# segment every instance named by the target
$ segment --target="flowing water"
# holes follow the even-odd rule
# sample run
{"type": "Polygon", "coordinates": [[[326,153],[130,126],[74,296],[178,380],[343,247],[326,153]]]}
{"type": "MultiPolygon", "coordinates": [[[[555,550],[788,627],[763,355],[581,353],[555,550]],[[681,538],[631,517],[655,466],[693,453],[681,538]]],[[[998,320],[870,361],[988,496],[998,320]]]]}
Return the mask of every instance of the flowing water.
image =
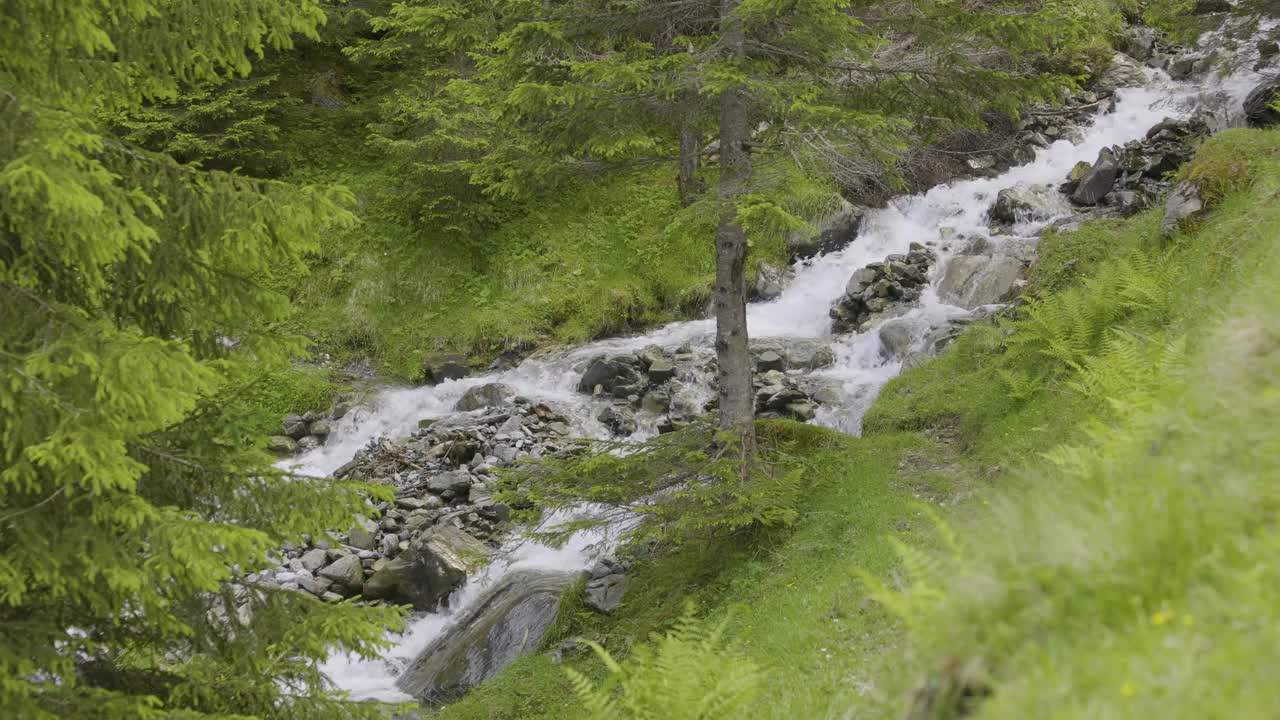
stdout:
{"type": "MultiPolygon", "coordinates": [[[[837,360],[833,366],[811,373],[835,389],[836,401],[824,403],[815,422],[850,432],[858,432],[860,419],[881,386],[900,371],[901,361],[884,357],[877,332],[831,337],[828,311],[856,269],[894,253],[906,253],[911,243],[936,241],[951,230],[961,236],[989,237],[987,212],[999,191],[1014,185],[1059,184],[1078,161],[1093,161],[1102,148],[1142,138],[1150,127],[1168,117],[1185,117],[1201,107],[1210,93],[1218,96],[1216,101],[1237,112],[1258,77],[1246,70],[1224,79],[1209,78],[1196,82],[1174,82],[1161,72],[1151,71],[1147,86],[1118,90],[1115,111],[1095,117],[1076,145],[1063,139],[1038,152],[1035,160],[991,178],[958,181],[891,202],[888,207],[870,212],[856,240],[844,250],[797,263],[793,281],[777,300],[749,305],[748,326],[752,338],[824,338],[831,342],[837,360]]],[[[419,419],[449,415],[464,390],[481,383],[500,382],[513,386],[520,395],[550,404],[573,421],[575,435],[597,437],[607,433],[594,417],[602,405],[575,390],[586,361],[600,354],[636,351],[655,344],[671,351],[684,345],[709,354],[714,332],[712,320],[673,323],[639,336],[603,340],[560,353],[531,358],[511,370],[419,388],[386,390],[371,410],[351,413],[336,426],[326,445],[287,463],[295,471],[319,475],[331,473],[375,437],[404,437],[416,429],[419,419]]],[[[466,583],[450,600],[451,613],[430,613],[415,619],[385,659],[365,662],[344,654],[334,655],[323,668],[336,684],[358,698],[407,700],[394,683],[409,661],[449,627],[454,618],[505,573],[522,568],[568,571],[587,567],[599,551],[596,536],[580,535],[560,550],[524,543],[507,558],[466,583]]],[[[933,269],[933,285],[907,317],[922,318],[931,326],[968,313],[941,302],[935,287],[949,254],[941,251],[933,269]]],[[[1049,224],[1072,214],[1065,202],[1058,217],[1017,224],[1014,236],[1032,237],[1049,224]]],[[[997,250],[1010,237],[989,238],[997,250]]],[[[653,422],[642,424],[641,434],[652,432],[653,422]]]]}

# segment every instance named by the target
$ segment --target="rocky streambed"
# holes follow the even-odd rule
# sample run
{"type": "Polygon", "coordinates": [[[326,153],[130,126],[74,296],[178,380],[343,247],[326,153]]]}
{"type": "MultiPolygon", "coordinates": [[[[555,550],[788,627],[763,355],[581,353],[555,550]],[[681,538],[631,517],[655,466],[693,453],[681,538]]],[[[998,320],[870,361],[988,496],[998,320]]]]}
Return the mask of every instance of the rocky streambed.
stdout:
{"type": "MultiPolygon", "coordinates": [[[[327,602],[350,598],[411,604],[420,615],[395,652],[378,664],[335,655],[328,668],[335,682],[363,698],[449,697],[494,674],[519,654],[536,650],[565,590],[581,578],[587,606],[608,613],[626,599],[626,568],[603,537],[584,534],[558,550],[520,541],[510,518],[523,503],[520,493],[494,500],[500,473],[521,462],[579,453],[581,438],[644,438],[676,429],[715,407],[711,321],[675,323],[642,336],[538,353],[507,369],[472,377],[464,364],[448,358],[429,360],[431,386],[386,390],[364,407],[340,407],[329,413],[286,418],[274,445],[289,456],[281,465],[307,474],[329,474],[393,487],[396,500],[370,506],[367,517],[299,547],[283,548],[279,568],[247,578],[247,583],[305,592],[327,602]]],[[[1033,108],[1019,131],[1020,163],[1007,167],[979,156],[972,159],[973,176],[873,209],[847,208],[800,242],[794,267],[763,272],[748,317],[755,368],[755,402],[759,414],[815,422],[854,432],[880,385],[944,347],[964,326],[1018,298],[1042,231],[1106,215],[1122,216],[1164,203],[1169,231],[1203,205],[1194,186],[1170,187],[1169,172],[1191,156],[1198,141],[1219,128],[1246,119],[1246,100],[1268,81],[1252,69],[1273,67],[1256,42],[1218,43],[1215,63],[1201,63],[1205,47],[1179,48],[1138,32],[1133,57],[1119,56],[1097,85],[1060,108],[1033,108]],[[1223,79],[1212,74],[1229,54],[1239,70],[1223,79]],[[1174,80],[1162,71],[1191,61],[1187,76],[1174,80]]]]}

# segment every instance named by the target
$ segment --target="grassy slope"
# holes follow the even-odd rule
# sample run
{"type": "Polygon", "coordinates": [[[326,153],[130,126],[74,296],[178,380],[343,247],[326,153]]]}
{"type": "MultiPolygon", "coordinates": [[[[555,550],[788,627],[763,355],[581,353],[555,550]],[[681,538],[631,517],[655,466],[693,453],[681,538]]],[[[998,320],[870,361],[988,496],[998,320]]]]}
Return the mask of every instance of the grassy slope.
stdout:
{"type": "MultiPolygon", "coordinates": [[[[1223,202],[1199,227],[1169,242],[1158,240],[1156,212],[1046,239],[1036,282],[1066,324],[1047,321],[976,326],[939,358],[891,382],[867,419],[867,435],[857,440],[793,426],[804,440],[813,500],[794,530],[752,544],[691,549],[644,566],[617,617],[606,619],[568,608],[553,639],[581,634],[602,641],[615,655],[667,626],[690,598],[712,619],[733,610],[732,636],[769,674],[756,717],[900,716],[920,681],[979,684],[995,691],[979,714],[991,717],[1261,717],[1274,708],[1280,581],[1274,560],[1280,539],[1274,527],[1280,459],[1280,293],[1274,280],[1280,233],[1280,132],[1232,131],[1212,140],[1185,174],[1211,184],[1223,202]],[[913,559],[914,581],[895,555],[891,535],[916,548],[940,545],[922,509],[940,506],[962,549],[913,559]],[[888,582],[883,598],[899,615],[871,601],[859,569],[888,582]]],[[[571,718],[581,715],[560,670],[544,655],[536,654],[439,714],[444,718],[571,718]]],[[[599,676],[594,659],[576,658],[573,666],[599,676]]],[[[937,717],[956,715],[944,702],[937,717]]]]}

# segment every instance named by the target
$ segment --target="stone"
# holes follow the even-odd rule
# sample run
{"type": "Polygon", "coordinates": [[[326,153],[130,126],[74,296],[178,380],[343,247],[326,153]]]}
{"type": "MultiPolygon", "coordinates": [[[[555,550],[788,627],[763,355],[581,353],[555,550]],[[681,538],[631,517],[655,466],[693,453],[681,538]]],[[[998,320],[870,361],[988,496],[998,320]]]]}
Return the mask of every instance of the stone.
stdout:
{"type": "Polygon", "coordinates": [[[805,400],[789,403],[785,407],[785,412],[793,418],[800,421],[805,422],[811,421],[815,418],[818,405],[814,402],[810,400],[805,400]]]}
{"type": "Polygon", "coordinates": [[[285,417],[282,423],[282,434],[295,440],[299,439],[307,435],[309,431],[309,423],[302,415],[292,414],[285,417]]]}
{"type": "Polygon", "coordinates": [[[878,271],[869,266],[855,271],[851,276],[846,285],[846,294],[859,294],[875,282],[879,275],[878,271]]]}
{"type": "Polygon", "coordinates": [[[466,579],[467,575],[487,559],[491,553],[490,548],[481,541],[462,530],[451,525],[438,525],[430,528],[416,536],[410,541],[408,549],[373,573],[363,586],[363,593],[366,598],[391,600],[411,604],[417,609],[431,611],[466,579]]]}
{"type": "Polygon", "coordinates": [[[800,233],[793,233],[785,240],[792,259],[809,258],[821,254],[839,251],[855,240],[865,219],[866,209],[845,203],[840,210],[820,223],[821,230],[815,235],[800,233]]]}
{"type": "Polygon", "coordinates": [[[283,455],[289,455],[295,453],[298,447],[295,440],[287,436],[280,435],[270,437],[267,446],[268,450],[276,454],[283,455]]]}
{"type": "Polygon", "coordinates": [[[348,545],[363,550],[373,550],[376,546],[376,536],[378,528],[376,524],[369,519],[361,517],[357,519],[348,532],[348,545]]]}
{"type": "Polygon", "coordinates": [[[519,433],[523,430],[524,424],[524,418],[520,415],[513,415],[501,424],[497,430],[497,434],[502,434],[511,435],[519,433]]]}
{"type": "Polygon", "coordinates": [[[440,355],[424,359],[421,366],[422,376],[425,383],[433,385],[450,380],[455,380],[467,377],[469,373],[469,369],[466,364],[466,357],[459,355],[440,355]]]}
{"type": "Polygon", "coordinates": [[[306,574],[299,574],[295,580],[300,588],[318,597],[322,596],[326,591],[327,593],[334,583],[326,578],[317,578],[308,573],[306,574]]]}
{"type": "Polygon", "coordinates": [[[411,511],[426,508],[428,507],[428,500],[424,498],[411,497],[396,498],[396,506],[402,509],[411,511]]]}
{"type": "Polygon", "coordinates": [[[303,568],[312,573],[316,573],[325,566],[328,562],[327,554],[325,550],[316,548],[308,551],[301,556],[300,560],[303,568]]]}
{"type": "Polygon", "coordinates": [[[1122,49],[1135,60],[1142,62],[1150,61],[1154,54],[1157,38],[1157,31],[1151,27],[1139,25],[1127,26],[1122,42],[1122,49]]]}
{"type": "Polygon", "coordinates": [[[1161,234],[1167,237],[1173,235],[1187,219],[1193,218],[1202,212],[1204,208],[1204,203],[1201,197],[1199,188],[1195,184],[1188,182],[1180,182],[1170,192],[1166,201],[1166,208],[1161,224],[1161,234]]]}
{"type": "Polygon", "coordinates": [[[654,414],[665,414],[670,410],[671,402],[671,397],[669,393],[655,390],[646,393],[641,402],[641,409],[646,412],[654,414]]]}
{"type": "Polygon", "coordinates": [[[919,321],[905,318],[895,318],[887,321],[880,327],[878,333],[884,353],[889,357],[900,358],[904,357],[910,349],[918,334],[919,321]]]}
{"type": "Polygon", "coordinates": [[[655,384],[660,384],[672,379],[676,373],[676,368],[670,361],[664,358],[656,358],[651,363],[647,371],[647,373],[650,383],[655,384]]]}
{"type": "Polygon", "coordinates": [[[786,364],[782,356],[778,353],[770,349],[759,354],[756,359],[756,370],[761,373],[773,370],[781,371],[785,369],[786,364]]]}
{"type": "Polygon", "coordinates": [[[1260,58],[1266,59],[1280,54],[1280,42],[1274,39],[1259,40],[1256,46],[1260,58]]]}
{"type": "Polygon", "coordinates": [[[471,475],[463,470],[454,470],[436,474],[430,477],[427,482],[427,486],[431,493],[440,494],[447,492],[459,493],[468,492],[474,481],[471,475]]]}
{"type": "Polygon", "coordinates": [[[1115,154],[1110,148],[1105,148],[1100,151],[1098,158],[1091,167],[1089,171],[1080,181],[1071,196],[1072,202],[1081,205],[1095,205],[1113,188],[1120,168],[1115,154]]]}
{"type": "Polygon", "coordinates": [[[1012,257],[1001,255],[981,255],[977,256],[956,256],[949,260],[938,288],[940,298],[945,302],[968,309],[972,309],[983,305],[1006,302],[1014,298],[1022,280],[1025,270],[1022,262],[1012,257]]]}
{"type": "Polygon", "coordinates": [[[347,555],[339,558],[329,565],[321,569],[318,574],[320,577],[328,579],[341,586],[351,591],[359,591],[364,583],[363,567],[359,558],[354,555],[347,555]]]}
{"type": "Polygon", "coordinates": [[[1118,52],[1113,54],[1110,65],[1101,75],[1095,84],[1095,88],[1102,93],[1114,93],[1117,89],[1129,87],[1137,87],[1145,85],[1147,81],[1146,73],[1138,62],[1123,53],[1118,52]]]}
{"type": "Polygon", "coordinates": [[[619,436],[629,436],[637,431],[637,425],[634,413],[628,408],[611,405],[600,411],[596,418],[613,434],[619,436]]]}
{"type": "Polygon", "coordinates": [[[1280,112],[1270,106],[1280,98],[1280,77],[1275,77],[1264,81],[1253,89],[1246,98],[1244,105],[1245,122],[1251,127],[1265,127],[1280,124],[1280,112]]]}
{"type": "Polygon", "coordinates": [[[297,451],[301,453],[313,450],[318,448],[324,443],[318,438],[307,434],[297,441],[297,451]]]}
{"type": "Polygon", "coordinates": [[[1059,209],[1052,199],[1052,188],[1047,185],[1037,185],[1029,187],[1018,186],[1001,190],[989,211],[990,222],[1010,225],[1030,219],[1046,219],[1056,215],[1059,209]]]}
{"type": "Polygon", "coordinates": [[[918,299],[928,283],[928,269],[936,259],[935,255],[922,245],[913,242],[906,256],[888,256],[884,262],[870,264],[855,272],[846,287],[846,293],[837,300],[829,312],[832,321],[832,332],[838,334],[857,331],[872,318],[903,312],[913,302],[918,299]]]}
{"type": "Polygon", "coordinates": [[[759,301],[766,301],[775,299],[781,295],[790,279],[789,271],[774,266],[766,261],[761,261],[757,264],[755,281],[753,288],[753,298],[759,301]]]}
{"type": "Polygon", "coordinates": [[[398,534],[392,533],[387,533],[382,536],[380,547],[381,554],[387,557],[393,557],[397,554],[400,541],[398,534]]]}
{"type": "Polygon", "coordinates": [[[498,407],[508,404],[515,394],[514,388],[501,383],[489,383],[468,388],[456,403],[454,409],[458,411],[467,411],[476,410],[488,407],[498,407]]]}
{"type": "Polygon", "coordinates": [[[309,426],[309,434],[324,439],[332,432],[331,424],[329,420],[322,418],[311,422],[309,426]]]}
{"type": "Polygon", "coordinates": [[[598,386],[605,394],[620,398],[624,398],[632,394],[639,394],[648,384],[648,379],[642,373],[642,362],[636,355],[621,355],[608,357],[602,356],[592,359],[579,382],[578,391],[592,395],[598,386]]]}
{"type": "Polygon", "coordinates": [[[584,590],[583,602],[586,607],[603,614],[610,614],[620,605],[629,584],[629,580],[625,574],[611,574],[602,577],[589,580],[584,590]]]}

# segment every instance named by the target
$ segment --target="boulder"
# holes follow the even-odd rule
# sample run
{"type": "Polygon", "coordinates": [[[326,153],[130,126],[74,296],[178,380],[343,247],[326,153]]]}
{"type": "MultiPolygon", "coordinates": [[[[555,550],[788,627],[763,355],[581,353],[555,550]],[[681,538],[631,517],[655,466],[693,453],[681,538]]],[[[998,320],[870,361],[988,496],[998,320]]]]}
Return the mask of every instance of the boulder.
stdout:
{"type": "Polygon", "coordinates": [[[309,435],[301,437],[297,442],[297,452],[307,452],[318,448],[323,444],[320,438],[309,435]]]}
{"type": "Polygon", "coordinates": [[[607,357],[601,356],[591,360],[578,385],[578,391],[592,395],[596,387],[600,387],[605,394],[620,398],[625,398],[632,394],[639,395],[648,384],[640,358],[634,355],[620,355],[607,357]]]}
{"type": "Polygon", "coordinates": [[[917,336],[921,334],[922,321],[917,319],[899,318],[887,320],[879,329],[878,334],[885,355],[894,358],[902,358],[908,353],[917,336]]]}
{"type": "Polygon", "coordinates": [[[1013,299],[1016,295],[1024,274],[1024,264],[1015,258],[1003,255],[980,255],[976,256],[958,256],[951,258],[948,262],[938,289],[939,295],[943,301],[963,308],[972,309],[983,305],[1006,302],[1013,299]]]}
{"type": "Polygon", "coordinates": [[[469,375],[469,369],[466,364],[466,357],[459,355],[440,355],[426,358],[421,365],[422,376],[425,383],[430,384],[436,384],[449,380],[463,379],[469,375]]]}
{"type": "Polygon", "coordinates": [[[600,411],[596,418],[613,434],[619,436],[629,436],[637,431],[637,425],[634,413],[628,408],[611,405],[600,411]]]}
{"type": "Polygon", "coordinates": [[[1071,194],[1072,202],[1082,205],[1096,205],[1112,188],[1115,183],[1119,170],[1119,165],[1115,154],[1110,148],[1104,148],[1100,152],[1098,157],[1071,194]]]}
{"type": "Polygon", "coordinates": [[[382,599],[411,604],[418,610],[431,611],[466,579],[467,574],[475,569],[489,557],[490,549],[484,543],[452,525],[440,525],[425,530],[410,541],[408,550],[376,570],[364,585],[363,594],[368,599],[382,599]]]}
{"type": "Polygon", "coordinates": [[[1280,112],[1270,106],[1280,98],[1280,77],[1276,77],[1264,81],[1252,90],[1247,97],[1244,104],[1245,120],[1250,127],[1265,127],[1280,124],[1280,112]]]}
{"type": "Polygon", "coordinates": [[[585,586],[583,600],[585,606],[597,612],[604,614],[611,614],[621,602],[630,582],[626,575],[619,572],[613,573],[590,579],[585,586]]]}
{"type": "Polygon", "coordinates": [[[376,538],[378,528],[377,524],[366,518],[360,517],[353,525],[348,532],[348,539],[347,544],[353,547],[364,550],[373,550],[377,547],[376,538]]]}
{"type": "Polygon", "coordinates": [[[776,370],[780,371],[785,369],[786,363],[781,354],[772,350],[767,350],[760,353],[756,358],[756,371],[762,373],[772,370],[776,370]]]}
{"type": "Polygon", "coordinates": [[[1118,88],[1138,87],[1146,84],[1147,78],[1142,66],[1132,58],[1122,53],[1113,53],[1111,63],[1095,83],[1095,88],[1101,93],[1114,93],[1118,88]]]}
{"type": "Polygon", "coordinates": [[[270,437],[267,446],[268,450],[274,453],[282,455],[291,455],[297,451],[297,442],[292,438],[282,435],[270,437]]]}
{"type": "Polygon", "coordinates": [[[304,552],[300,558],[300,562],[303,568],[309,572],[315,573],[322,569],[328,562],[327,553],[325,550],[317,548],[304,552]]]}
{"type": "Polygon", "coordinates": [[[655,390],[646,393],[641,402],[641,408],[646,412],[654,414],[665,414],[670,411],[671,401],[671,397],[668,392],[660,390],[655,390]]]}
{"type": "Polygon", "coordinates": [[[766,301],[775,299],[781,295],[790,279],[790,273],[786,269],[778,268],[765,261],[761,261],[757,264],[755,281],[752,294],[755,300],[766,301]]]}
{"type": "Polygon", "coordinates": [[[1199,189],[1195,184],[1187,182],[1181,182],[1170,191],[1166,203],[1166,207],[1161,226],[1161,234],[1167,237],[1175,233],[1181,226],[1184,220],[1195,217],[1203,211],[1204,205],[1199,189]]]}
{"type": "Polygon", "coordinates": [[[431,493],[442,494],[446,492],[461,493],[468,492],[474,480],[470,474],[464,470],[454,470],[435,474],[428,478],[427,487],[431,493]]]}
{"type": "Polygon", "coordinates": [[[1029,187],[1018,186],[1001,190],[989,211],[989,217],[992,223],[1010,225],[1029,219],[1045,219],[1057,214],[1058,210],[1052,198],[1052,188],[1047,185],[1037,185],[1029,187]]]}
{"type": "Polygon", "coordinates": [[[364,582],[363,566],[359,558],[355,555],[344,555],[319,571],[317,576],[327,579],[351,592],[359,592],[364,582]]]}
{"type": "Polygon", "coordinates": [[[1121,48],[1124,52],[1135,60],[1142,62],[1147,62],[1153,58],[1158,37],[1156,30],[1150,27],[1141,25],[1128,26],[1121,40],[1121,48]]]}
{"type": "Polygon", "coordinates": [[[481,409],[487,407],[499,407],[508,403],[516,394],[514,388],[501,383],[489,383],[468,388],[454,406],[456,411],[468,411],[481,409]]]}
{"type": "Polygon", "coordinates": [[[282,434],[292,439],[297,440],[309,434],[309,423],[302,415],[292,414],[285,417],[281,424],[282,434]]]}
{"type": "Polygon", "coordinates": [[[660,384],[672,379],[676,373],[675,365],[665,358],[657,358],[650,363],[647,373],[649,380],[652,384],[660,384]]]}
{"type": "Polygon", "coordinates": [[[327,437],[332,431],[331,425],[328,419],[321,418],[311,422],[309,425],[309,434],[323,439],[327,437]]]}
{"type": "Polygon", "coordinates": [[[792,258],[808,258],[821,254],[841,250],[855,239],[862,226],[866,213],[866,209],[845,203],[842,209],[821,223],[823,229],[815,235],[794,233],[787,238],[787,245],[792,258]]]}

